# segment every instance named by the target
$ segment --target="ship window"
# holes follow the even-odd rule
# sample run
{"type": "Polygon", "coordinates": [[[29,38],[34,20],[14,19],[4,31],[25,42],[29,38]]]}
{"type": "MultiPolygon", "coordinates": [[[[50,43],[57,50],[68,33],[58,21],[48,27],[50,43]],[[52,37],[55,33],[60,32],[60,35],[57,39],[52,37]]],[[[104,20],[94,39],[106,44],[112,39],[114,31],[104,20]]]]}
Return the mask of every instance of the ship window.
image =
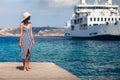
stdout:
{"type": "Polygon", "coordinates": [[[99,17],[97,20],[99,21],[99,17]]]}
{"type": "Polygon", "coordinates": [[[120,21],[120,18],[119,19],[120,21]]]}
{"type": "Polygon", "coordinates": [[[86,25],[88,24],[83,24],[84,27],[88,26],[86,25]]]}
{"type": "Polygon", "coordinates": [[[90,21],[92,21],[92,18],[90,18],[90,21]]]}
{"type": "Polygon", "coordinates": [[[96,18],[94,18],[94,21],[96,21],[96,18]]]}
{"type": "Polygon", "coordinates": [[[79,7],[79,9],[82,9],[82,7],[79,7]]]}
{"type": "Polygon", "coordinates": [[[106,6],[105,9],[108,9],[106,6]]]}
{"type": "Polygon", "coordinates": [[[97,26],[99,24],[93,24],[93,26],[97,26]]]}
{"type": "Polygon", "coordinates": [[[82,29],[82,25],[80,25],[79,29],[81,30],[82,29]]]}
{"type": "Polygon", "coordinates": [[[114,18],[112,18],[112,21],[114,21],[114,18]]]}
{"type": "Polygon", "coordinates": [[[82,23],[82,20],[80,20],[80,23],[82,23]]]}
{"type": "Polygon", "coordinates": [[[80,20],[83,20],[81,17],[80,20]]]}
{"type": "Polygon", "coordinates": [[[104,18],[105,21],[107,21],[107,18],[104,18]]]}
{"type": "Polygon", "coordinates": [[[115,18],[115,21],[117,21],[117,18],[115,18]]]}
{"type": "Polygon", "coordinates": [[[112,8],[116,10],[118,9],[116,8],[112,8]]]}
{"type": "Polygon", "coordinates": [[[101,21],[103,21],[103,18],[101,18],[101,21]]]}
{"type": "Polygon", "coordinates": [[[106,21],[106,25],[109,25],[108,21],[107,23],[106,21]]]}
{"type": "Polygon", "coordinates": [[[77,24],[77,20],[74,20],[74,24],[77,24]]]}
{"type": "Polygon", "coordinates": [[[71,26],[71,30],[73,31],[74,30],[74,26],[71,26]]]}
{"type": "Polygon", "coordinates": [[[108,18],[108,21],[110,21],[110,18],[108,18]]]}
{"type": "Polygon", "coordinates": [[[80,21],[78,18],[77,21],[78,25],[80,21]]]}
{"type": "Polygon", "coordinates": [[[82,25],[84,26],[84,29],[87,29],[87,24],[82,25]]]}
{"type": "Polygon", "coordinates": [[[81,18],[80,18],[79,21],[81,24],[83,19],[81,18]]]}
{"type": "Polygon", "coordinates": [[[79,23],[79,19],[76,19],[74,23],[77,24],[79,23]]]}
{"type": "Polygon", "coordinates": [[[91,7],[91,9],[96,9],[93,7],[91,7]]]}

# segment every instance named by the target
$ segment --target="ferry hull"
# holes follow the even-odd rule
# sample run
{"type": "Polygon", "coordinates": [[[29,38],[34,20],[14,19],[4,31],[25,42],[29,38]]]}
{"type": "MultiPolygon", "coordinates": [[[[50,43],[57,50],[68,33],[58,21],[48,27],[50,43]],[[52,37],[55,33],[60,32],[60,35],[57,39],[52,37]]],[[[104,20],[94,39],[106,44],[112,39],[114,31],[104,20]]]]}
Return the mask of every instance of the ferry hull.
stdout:
{"type": "Polygon", "coordinates": [[[94,39],[99,40],[97,39],[102,40],[120,40],[120,28],[119,24],[117,25],[112,24],[108,26],[104,25],[94,26],[91,27],[86,30],[79,30],[79,27],[76,26],[76,30],[75,31],[71,31],[71,29],[69,28],[65,30],[65,33],[69,33],[69,35],[64,35],[67,36],[74,38],[87,39],[94,39]]]}

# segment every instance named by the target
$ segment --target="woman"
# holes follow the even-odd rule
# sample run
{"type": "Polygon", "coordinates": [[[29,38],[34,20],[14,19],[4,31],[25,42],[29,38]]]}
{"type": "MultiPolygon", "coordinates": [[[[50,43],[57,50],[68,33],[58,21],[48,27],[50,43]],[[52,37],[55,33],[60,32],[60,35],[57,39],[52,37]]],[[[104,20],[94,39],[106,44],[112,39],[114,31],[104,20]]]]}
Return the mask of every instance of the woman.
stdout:
{"type": "Polygon", "coordinates": [[[20,25],[20,40],[19,45],[21,49],[21,57],[23,61],[24,71],[29,71],[29,67],[30,57],[32,49],[32,45],[34,44],[34,37],[32,31],[32,25],[30,21],[29,23],[29,21],[31,17],[30,13],[26,12],[23,14],[23,19],[20,25]]]}

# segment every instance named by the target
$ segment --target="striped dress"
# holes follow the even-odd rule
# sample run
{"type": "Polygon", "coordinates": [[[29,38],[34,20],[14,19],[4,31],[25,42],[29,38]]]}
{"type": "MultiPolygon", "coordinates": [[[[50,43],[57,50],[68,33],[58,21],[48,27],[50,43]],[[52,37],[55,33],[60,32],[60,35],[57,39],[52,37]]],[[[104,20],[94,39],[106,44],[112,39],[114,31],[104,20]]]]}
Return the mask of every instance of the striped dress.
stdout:
{"type": "Polygon", "coordinates": [[[27,26],[23,27],[23,31],[22,42],[21,55],[22,60],[23,59],[26,59],[26,57],[29,49],[30,54],[32,50],[32,40],[30,32],[32,30],[31,26],[30,28],[26,28],[26,27],[27,26]]]}

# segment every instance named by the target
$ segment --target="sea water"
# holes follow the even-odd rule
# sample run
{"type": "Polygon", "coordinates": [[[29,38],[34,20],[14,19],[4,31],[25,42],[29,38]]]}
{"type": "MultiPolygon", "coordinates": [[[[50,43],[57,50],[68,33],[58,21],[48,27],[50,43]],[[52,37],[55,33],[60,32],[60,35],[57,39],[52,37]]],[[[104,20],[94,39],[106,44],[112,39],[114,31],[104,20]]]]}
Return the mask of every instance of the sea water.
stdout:
{"type": "MultiPolygon", "coordinates": [[[[100,40],[86,40],[74,39],[63,37],[35,37],[35,45],[34,45],[32,50],[31,61],[34,62],[52,62],[65,69],[78,77],[82,80],[120,80],[120,41],[116,41],[100,40]]],[[[20,54],[19,41],[19,37],[0,37],[0,62],[21,62],[20,54]]]]}

